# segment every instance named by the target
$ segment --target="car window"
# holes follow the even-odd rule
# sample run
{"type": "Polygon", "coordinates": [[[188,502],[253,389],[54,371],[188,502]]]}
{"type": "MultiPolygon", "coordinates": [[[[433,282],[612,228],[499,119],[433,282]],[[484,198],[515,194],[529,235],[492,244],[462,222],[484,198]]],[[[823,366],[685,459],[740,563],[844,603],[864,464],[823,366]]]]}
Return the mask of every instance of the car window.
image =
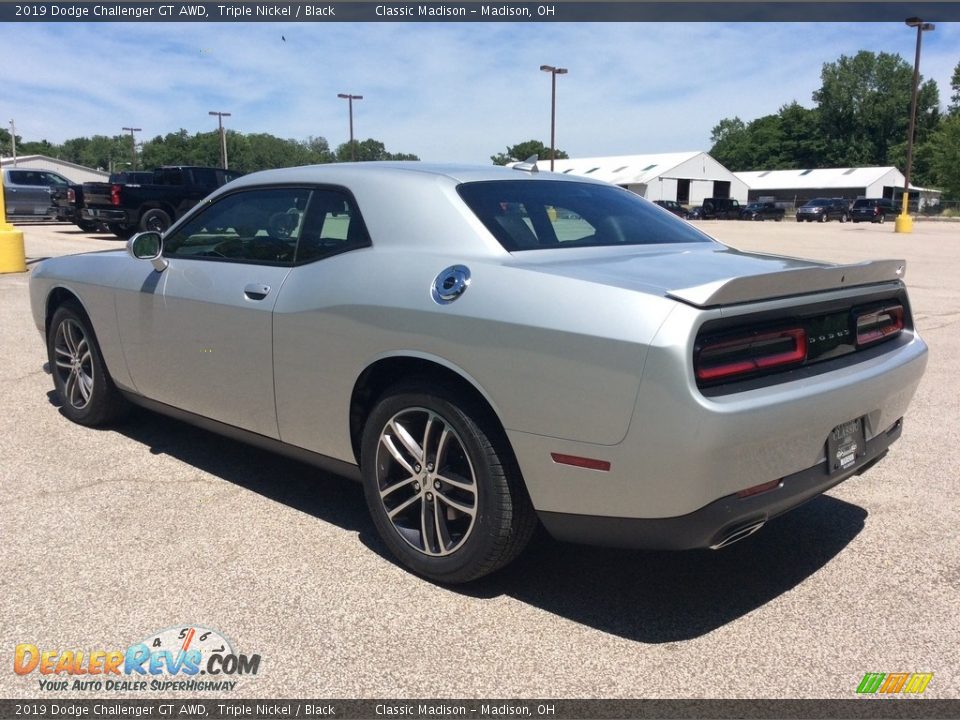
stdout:
{"type": "Polygon", "coordinates": [[[277,265],[292,265],[311,191],[305,188],[263,188],[242,191],[222,197],[178,228],[164,240],[164,257],[197,259],[277,265]]]}
{"type": "Polygon", "coordinates": [[[362,218],[352,198],[344,191],[337,189],[316,189],[313,194],[298,240],[296,255],[296,264],[302,264],[371,244],[370,238],[362,218]]]}
{"type": "Polygon", "coordinates": [[[10,181],[14,184],[28,186],[40,186],[45,185],[42,178],[43,174],[39,171],[31,171],[10,171],[10,181]]]}
{"type": "Polygon", "coordinates": [[[210,168],[193,168],[191,171],[194,185],[195,184],[203,185],[212,188],[222,184],[217,182],[217,177],[218,171],[210,168]]]}
{"type": "Polygon", "coordinates": [[[509,180],[464,183],[457,188],[461,197],[503,247],[510,252],[552,248],[633,245],[696,242],[710,242],[708,237],[670,213],[663,213],[634,193],[617,187],[600,184],[546,180],[509,180]]]}
{"type": "Polygon", "coordinates": [[[64,186],[70,183],[61,175],[51,172],[45,172],[41,174],[41,184],[52,186],[64,186]]]}

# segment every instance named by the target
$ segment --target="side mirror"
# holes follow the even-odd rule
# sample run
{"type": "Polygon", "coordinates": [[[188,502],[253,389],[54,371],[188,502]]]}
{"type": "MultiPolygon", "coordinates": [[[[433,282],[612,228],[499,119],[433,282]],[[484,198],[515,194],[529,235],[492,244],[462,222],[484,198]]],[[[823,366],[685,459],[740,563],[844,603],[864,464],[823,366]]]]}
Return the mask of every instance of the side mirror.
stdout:
{"type": "Polygon", "coordinates": [[[127,241],[127,251],[132,257],[142,260],[149,260],[157,272],[162,272],[167,268],[169,263],[162,256],[163,245],[161,233],[152,231],[138,233],[127,241]]]}

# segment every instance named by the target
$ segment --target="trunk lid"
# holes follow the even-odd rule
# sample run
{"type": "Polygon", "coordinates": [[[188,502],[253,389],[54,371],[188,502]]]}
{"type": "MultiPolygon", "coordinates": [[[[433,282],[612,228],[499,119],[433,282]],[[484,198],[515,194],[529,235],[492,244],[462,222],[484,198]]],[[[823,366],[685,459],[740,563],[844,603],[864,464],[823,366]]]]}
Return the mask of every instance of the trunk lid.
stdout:
{"type": "Polygon", "coordinates": [[[781,256],[745,252],[714,243],[700,245],[687,244],[644,248],[605,248],[557,250],[518,254],[510,264],[532,270],[664,296],[701,308],[758,301],[844,288],[895,282],[904,278],[905,260],[880,260],[851,264],[832,264],[781,256]],[[557,259],[546,259],[547,253],[557,259]]]}

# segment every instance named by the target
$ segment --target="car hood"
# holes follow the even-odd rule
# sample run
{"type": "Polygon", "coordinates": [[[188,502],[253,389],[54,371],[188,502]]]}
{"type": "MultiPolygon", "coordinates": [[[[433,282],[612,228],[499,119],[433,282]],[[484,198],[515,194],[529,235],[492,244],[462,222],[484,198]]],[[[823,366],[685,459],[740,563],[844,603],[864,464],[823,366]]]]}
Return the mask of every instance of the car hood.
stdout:
{"type": "Polygon", "coordinates": [[[536,271],[669,297],[697,307],[712,307],[901,280],[905,270],[905,260],[879,260],[854,264],[838,265],[782,256],[743,252],[717,243],[699,245],[675,245],[640,248],[606,248],[536,251],[528,254],[542,257],[520,257],[512,264],[536,271]]]}

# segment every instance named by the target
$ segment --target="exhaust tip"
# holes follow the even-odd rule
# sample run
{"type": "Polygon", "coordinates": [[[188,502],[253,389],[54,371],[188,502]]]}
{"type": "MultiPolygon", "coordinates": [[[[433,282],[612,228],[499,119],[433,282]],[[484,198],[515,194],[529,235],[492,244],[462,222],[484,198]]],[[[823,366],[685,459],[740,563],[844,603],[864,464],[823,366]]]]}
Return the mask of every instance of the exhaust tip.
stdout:
{"type": "Polygon", "coordinates": [[[744,526],[741,526],[729,532],[717,543],[709,547],[713,550],[719,550],[743,539],[753,534],[766,524],[766,520],[759,520],[744,526]]]}

